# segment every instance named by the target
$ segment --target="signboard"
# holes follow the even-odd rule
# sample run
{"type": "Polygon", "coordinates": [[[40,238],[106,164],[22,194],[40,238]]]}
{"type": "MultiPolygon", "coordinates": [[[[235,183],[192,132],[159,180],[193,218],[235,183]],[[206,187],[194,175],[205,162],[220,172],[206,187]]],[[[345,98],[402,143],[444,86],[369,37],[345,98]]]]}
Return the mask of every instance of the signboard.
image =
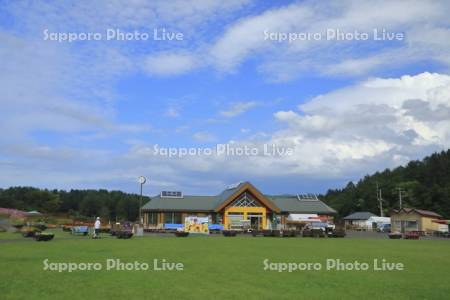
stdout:
{"type": "Polygon", "coordinates": [[[185,218],[184,226],[184,230],[185,232],[194,233],[209,234],[209,226],[208,228],[209,217],[204,217],[190,216],[185,218]]]}
{"type": "Polygon", "coordinates": [[[449,225],[445,224],[439,224],[438,227],[438,231],[441,232],[449,232],[449,225]]]}

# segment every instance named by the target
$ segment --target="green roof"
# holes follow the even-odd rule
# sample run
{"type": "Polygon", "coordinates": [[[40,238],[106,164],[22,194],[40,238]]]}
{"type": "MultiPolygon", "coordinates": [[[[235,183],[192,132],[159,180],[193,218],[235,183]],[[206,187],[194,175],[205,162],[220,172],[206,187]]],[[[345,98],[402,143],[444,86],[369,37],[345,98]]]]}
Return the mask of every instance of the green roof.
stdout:
{"type": "MultiPolygon", "coordinates": [[[[162,197],[160,195],[150,198],[152,199],[141,208],[144,210],[169,211],[208,211],[213,212],[215,208],[226,200],[244,185],[246,183],[244,182],[231,188],[226,189],[218,195],[214,196],[205,196],[185,195],[181,198],[162,197]]],[[[265,195],[265,197],[283,212],[298,213],[336,214],[336,211],[328,206],[320,200],[299,200],[296,195],[265,195]]]]}
{"type": "Polygon", "coordinates": [[[278,207],[279,207],[282,212],[299,213],[305,213],[328,214],[334,214],[337,212],[323,202],[319,200],[299,200],[297,195],[265,195],[271,201],[278,207]]]}
{"type": "Polygon", "coordinates": [[[158,196],[152,197],[150,201],[141,208],[144,210],[167,210],[198,211],[213,211],[215,207],[219,204],[221,199],[217,196],[201,196],[185,195],[181,198],[170,198],[166,197],[162,198],[159,194],[158,196]]]}

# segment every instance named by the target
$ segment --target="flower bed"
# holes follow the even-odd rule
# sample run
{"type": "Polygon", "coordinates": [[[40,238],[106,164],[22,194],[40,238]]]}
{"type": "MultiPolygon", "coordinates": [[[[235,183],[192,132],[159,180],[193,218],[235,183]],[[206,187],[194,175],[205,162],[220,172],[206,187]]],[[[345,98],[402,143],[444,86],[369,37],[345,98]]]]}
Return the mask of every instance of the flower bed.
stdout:
{"type": "Polygon", "coordinates": [[[402,238],[402,234],[398,233],[391,233],[388,235],[390,239],[400,239],[402,238]]]}
{"type": "Polygon", "coordinates": [[[38,232],[34,235],[34,239],[37,241],[49,241],[53,239],[54,238],[54,234],[52,233],[42,232],[38,232]]]}
{"type": "Polygon", "coordinates": [[[233,230],[224,230],[223,229],[222,234],[227,237],[232,237],[236,236],[237,232],[233,230]]]}
{"type": "Polygon", "coordinates": [[[115,234],[115,236],[119,239],[130,239],[133,235],[134,234],[130,231],[117,231],[115,234]]]}
{"type": "Polygon", "coordinates": [[[404,234],[404,239],[413,239],[418,240],[420,238],[420,234],[417,232],[408,232],[404,234]]]}
{"type": "Polygon", "coordinates": [[[175,236],[180,237],[187,237],[189,234],[189,232],[177,231],[178,232],[174,232],[175,236]]]}
{"type": "Polygon", "coordinates": [[[338,238],[342,238],[346,236],[346,234],[345,230],[334,230],[329,236],[329,237],[338,238]]]}
{"type": "Polygon", "coordinates": [[[23,237],[34,237],[36,234],[41,232],[41,230],[33,226],[26,226],[21,229],[21,234],[22,232],[23,237]]]}

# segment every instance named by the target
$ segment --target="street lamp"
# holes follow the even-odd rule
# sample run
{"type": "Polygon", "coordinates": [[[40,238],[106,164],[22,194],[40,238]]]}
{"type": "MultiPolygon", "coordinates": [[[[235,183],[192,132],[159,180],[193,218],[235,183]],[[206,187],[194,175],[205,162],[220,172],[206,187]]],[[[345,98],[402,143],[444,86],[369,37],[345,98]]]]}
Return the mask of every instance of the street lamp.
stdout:
{"type": "Polygon", "coordinates": [[[139,210],[139,224],[142,224],[142,217],[141,213],[142,203],[142,198],[143,186],[146,182],[146,178],[143,176],[139,176],[138,179],[138,181],[140,185],[140,193],[139,210]]]}

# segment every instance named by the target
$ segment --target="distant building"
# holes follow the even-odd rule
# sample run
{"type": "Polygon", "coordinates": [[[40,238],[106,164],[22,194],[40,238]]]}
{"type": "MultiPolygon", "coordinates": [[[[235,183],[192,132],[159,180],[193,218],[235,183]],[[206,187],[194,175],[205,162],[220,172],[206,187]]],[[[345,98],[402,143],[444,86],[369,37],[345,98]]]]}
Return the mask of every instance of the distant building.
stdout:
{"type": "Polygon", "coordinates": [[[345,225],[346,229],[365,230],[375,230],[382,224],[390,224],[391,220],[389,217],[380,217],[370,212],[355,212],[343,218],[345,225]]]}
{"type": "Polygon", "coordinates": [[[404,208],[400,210],[393,210],[391,213],[391,218],[392,222],[391,227],[392,232],[399,232],[418,231],[431,233],[432,232],[439,231],[439,223],[435,220],[441,220],[444,218],[442,216],[432,211],[418,209],[412,208],[404,208]]]}
{"type": "Polygon", "coordinates": [[[240,229],[244,227],[256,229],[267,229],[281,227],[289,227],[288,223],[293,220],[293,214],[311,214],[320,219],[327,219],[336,214],[336,211],[328,206],[313,195],[266,195],[262,193],[249,182],[242,182],[228,187],[218,195],[208,196],[186,195],[180,192],[162,192],[142,207],[145,227],[150,228],[174,228],[181,227],[187,216],[209,217],[210,223],[219,225],[225,229],[240,229]]]}

